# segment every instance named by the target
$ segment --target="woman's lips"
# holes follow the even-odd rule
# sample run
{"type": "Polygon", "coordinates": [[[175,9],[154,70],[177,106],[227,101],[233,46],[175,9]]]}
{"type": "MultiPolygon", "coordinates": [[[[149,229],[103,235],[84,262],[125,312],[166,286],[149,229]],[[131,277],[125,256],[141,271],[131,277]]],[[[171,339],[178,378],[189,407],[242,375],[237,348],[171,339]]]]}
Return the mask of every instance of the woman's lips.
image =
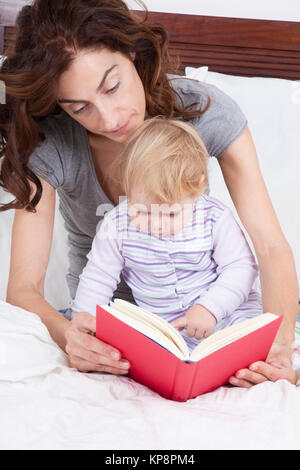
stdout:
{"type": "Polygon", "coordinates": [[[128,121],[125,125],[120,128],[116,130],[111,132],[111,133],[116,134],[120,134],[124,132],[127,128],[130,122],[130,120],[128,120],[128,121]]]}

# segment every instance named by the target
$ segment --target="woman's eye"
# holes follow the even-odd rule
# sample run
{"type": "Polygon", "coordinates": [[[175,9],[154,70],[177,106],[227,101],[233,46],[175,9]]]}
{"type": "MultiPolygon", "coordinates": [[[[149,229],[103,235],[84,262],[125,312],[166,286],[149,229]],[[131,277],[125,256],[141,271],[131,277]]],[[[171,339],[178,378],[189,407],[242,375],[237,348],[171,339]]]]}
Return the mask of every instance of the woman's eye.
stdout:
{"type": "MultiPolygon", "coordinates": [[[[78,115],[79,114],[83,112],[87,109],[89,105],[87,105],[83,107],[76,111],[74,111],[74,114],[78,115]]],[[[107,93],[112,93],[117,90],[120,84],[120,82],[118,82],[115,86],[107,91],[107,93]]]]}
{"type": "Polygon", "coordinates": [[[88,105],[85,106],[76,111],[74,111],[74,114],[79,114],[86,110],[88,106],[88,105]]]}
{"type": "Polygon", "coordinates": [[[115,91],[116,91],[120,84],[120,82],[118,82],[117,85],[116,85],[112,88],[107,91],[107,93],[111,93],[115,91]]]}

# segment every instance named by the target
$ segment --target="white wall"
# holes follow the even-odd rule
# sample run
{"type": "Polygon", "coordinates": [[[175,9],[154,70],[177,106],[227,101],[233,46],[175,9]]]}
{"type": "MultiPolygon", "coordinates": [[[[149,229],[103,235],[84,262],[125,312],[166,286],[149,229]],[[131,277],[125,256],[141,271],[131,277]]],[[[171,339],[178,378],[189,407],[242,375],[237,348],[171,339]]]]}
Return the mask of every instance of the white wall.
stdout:
{"type": "MultiPolygon", "coordinates": [[[[247,0],[182,0],[143,0],[149,11],[180,13],[200,15],[232,17],[262,19],[296,21],[300,22],[300,0],[247,0]]],[[[140,9],[134,0],[127,0],[127,4],[134,9],[140,9]]]]}

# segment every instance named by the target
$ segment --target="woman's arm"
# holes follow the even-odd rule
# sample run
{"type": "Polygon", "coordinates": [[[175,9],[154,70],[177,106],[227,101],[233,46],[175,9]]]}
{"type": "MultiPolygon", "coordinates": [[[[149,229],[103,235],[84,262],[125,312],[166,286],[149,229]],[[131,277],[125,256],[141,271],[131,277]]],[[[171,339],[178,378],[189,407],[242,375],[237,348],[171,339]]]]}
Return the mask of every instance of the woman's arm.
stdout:
{"type": "Polygon", "coordinates": [[[232,199],[241,220],[253,243],[259,266],[263,305],[264,312],[271,312],[283,316],[284,318],[266,363],[258,363],[246,370],[239,371],[236,375],[236,381],[231,380],[235,385],[248,386],[267,380],[277,380],[284,377],[295,384],[295,374],[292,368],[292,347],[294,340],[294,329],[298,305],[298,286],[295,265],[292,251],[281,229],[261,174],[256,151],[249,129],[247,128],[243,133],[218,160],[226,183],[232,199]]]}
{"type": "Polygon", "coordinates": [[[109,345],[94,337],[96,330],[96,318],[85,312],[78,313],[72,323],[67,320],[44,299],[44,282],[50,254],[55,213],[55,189],[40,177],[43,188],[42,198],[36,207],[37,213],[30,213],[23,210],[17,210],[15,214],[12,233],[11,258],[10,271],[7,291],[6,302],[37,314],[45,325],[54,341],[64,350],[68,353],[71,366],[83,371],[103,371],[116,374],[128,374],[127,361],[121,361],[121,354],[109,345]]]}
{"type": "MultiPolygon", "coordinates": [[[[37,212],[34,214],[21,209],[15,211],[12,233],[10,269],[7,291],[6,301],[9,303],[35,313],[39,316],[47,328],[54,341],[63,349],[66,343],[65,332],[69,326],[69,322],[65,319],[52,307],[48,304],[44,298],[44,283],[51,247],[53,230],[55,209],[55,189],[48,183],[41,179],[43,190],[42,198],[36,208],[37,212]]],[[[31,185],[33,191],[34,186],[31,185]]]]}

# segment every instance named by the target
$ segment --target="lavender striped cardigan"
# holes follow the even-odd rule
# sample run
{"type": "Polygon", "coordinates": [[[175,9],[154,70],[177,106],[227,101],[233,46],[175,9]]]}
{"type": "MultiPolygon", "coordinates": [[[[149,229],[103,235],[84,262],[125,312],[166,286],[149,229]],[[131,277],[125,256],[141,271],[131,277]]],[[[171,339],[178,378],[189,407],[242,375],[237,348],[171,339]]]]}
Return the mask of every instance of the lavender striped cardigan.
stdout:
{"type": "Polygon", "coordinates": [[[216,199],[207,195],[202,195],[194,200],[192,217],[182,231],[167,237],[159,237],[138,230],[132,222],[128,213],[128,204],[127,199],[107,213],[93,241],[91,250],[87,256],[88,261],[80,276],[80,280],[72,310],[73,314],[84,311],[95,315],[96,304],[103,305],[110,301],[118,283],[122,271],[124,279],[132,290],[133,296],[138,305],[157,314],[166,320],[171,321],[184,313],[188,308],[196,303],[204,306],[214,314],[219,322],[228,317],[239,308],[241,312],[251,309],[250,297],[253,292],[252,287],[258,273],[256,262],[245,237],[230,209],[216,199]]]}

